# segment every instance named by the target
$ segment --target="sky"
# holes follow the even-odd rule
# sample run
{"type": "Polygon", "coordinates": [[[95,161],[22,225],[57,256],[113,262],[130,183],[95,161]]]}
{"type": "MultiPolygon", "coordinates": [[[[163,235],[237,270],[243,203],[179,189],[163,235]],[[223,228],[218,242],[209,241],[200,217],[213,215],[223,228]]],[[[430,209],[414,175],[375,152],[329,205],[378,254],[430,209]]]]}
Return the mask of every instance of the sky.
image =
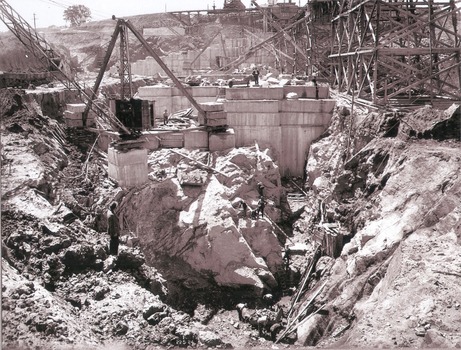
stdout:
{"type": "MultiPolygon", "coordinates": [[[[68,6],[81,4],[86,6],[91,10],[92,16],[92,20],[99,20],[111,18],[112,15],[119,17],[150,13],[159,13],[167,11],[196,10],[201,10],[212,9],[214,1],[217,9],[222,8],[225,0],[5,0],[24,20],[34,27],[34,13],[35,15],[35,24],[37,28],[48,27],[53,25],[60,26],[67,25],[63,18],[63,12],[68,6]]],[[[0,20],[0,31],[7,31],[6,27],[0,20]]],[[[240,0],[249,8],[251,0],[240,0]]]]}

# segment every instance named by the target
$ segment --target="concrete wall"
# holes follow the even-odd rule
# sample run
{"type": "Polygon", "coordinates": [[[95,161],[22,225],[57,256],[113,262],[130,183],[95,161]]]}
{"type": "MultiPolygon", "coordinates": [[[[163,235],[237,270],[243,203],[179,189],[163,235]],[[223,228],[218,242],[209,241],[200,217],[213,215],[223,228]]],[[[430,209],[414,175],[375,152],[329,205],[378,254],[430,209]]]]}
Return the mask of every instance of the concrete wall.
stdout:
{"type": "MultiPolygon", "coordinates": [[[[336,102],[329,98],[329,88],[322,86],[318,88],[319,99],[315,99],[316,92],[314,86],[292,86],[261,88],[226,88],[226,99],[223,104],[215,103],[219,87],[210,86],[206,87],[191,87],[187,88],[197,102],[202,103],[202,107],[213,115],[220,117],[224,108],[227,125],[234,130],[220,135],[209,135],[208,146],[211,151],[225,149],[234,146],[238,147],[254,145],[256,141],[261,147],[271,147],[279,163],[282,175],[287,176],[303,176],[307,149],[312,141],[319,137],[329,124],[336,102]],[[291,100],[284,99],[289,92],[296,92],[300,98],[291,100]]],[[[182,94],[180,90],[174,87],[165,87],[148,86],[139,88],[139,98],[155,101],[155,114],[158,118],[166,108],[170,113],[181,109],[190,108],[191,104],[182,94]]],[[[158,136],[161,140],[159,145],[152,146],[202,148],[206,147],[205,133],[201,132],[188,134],[181,141],[177,135],[158,136]]]]}
{"type": "MultiPolygon", "coordinates": [[[[262,147],[270,146],[273,150],[279,164],[280,170],[283,176],[303,176],[308,149],[313,140],[319,137],[328,126],[336,103],[334,100],[324,98],[315,100],[315,87],[302,86],[298,87],[293,86],[289,88],[285,87],[267,88],[248,88],[226,89],[226,99],[223,106],[226,112],[228,125],[234,129],[235,133],[236,147],[251,146],[256,142],[262,147]],[[290,92],[295,92],[299,95],[312,96],[312,99],[302,98],[294,100],[282,99],[290,92]]],[[[323,87],[319,92],[319,96],[329,96],[328,88],[323,87]]]]}

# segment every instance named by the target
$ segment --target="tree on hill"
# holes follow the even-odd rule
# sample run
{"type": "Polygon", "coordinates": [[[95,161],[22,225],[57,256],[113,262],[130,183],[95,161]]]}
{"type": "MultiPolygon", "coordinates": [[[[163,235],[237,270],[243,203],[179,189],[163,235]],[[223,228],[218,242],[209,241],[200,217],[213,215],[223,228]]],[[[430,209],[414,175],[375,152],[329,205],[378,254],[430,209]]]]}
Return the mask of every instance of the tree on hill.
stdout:
{"type": "Polygon", "coordinates": [[[91,18],[91,12],[89,8],[83,5],[73,5],[68,7],[68,8],[64,10],[64,19],[66,22],[70,22],[71,27],[79,26],[83,23],[84,23],[88,22],[91,18]]]}

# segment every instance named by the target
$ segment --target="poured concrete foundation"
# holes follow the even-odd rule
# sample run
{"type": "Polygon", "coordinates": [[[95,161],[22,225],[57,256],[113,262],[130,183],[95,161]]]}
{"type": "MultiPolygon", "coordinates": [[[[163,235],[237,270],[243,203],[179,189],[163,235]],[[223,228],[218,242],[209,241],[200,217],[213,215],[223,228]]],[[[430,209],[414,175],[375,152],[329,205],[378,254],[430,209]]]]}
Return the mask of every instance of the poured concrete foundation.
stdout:
{"type": "MultiPolygon", "coordinates": [[[[280,86],[264,88],[246,87],[225,88],[226,99],[221,102],[216,102],[216,98],[219,93],[218,87],[212,86],[187,88],[206,113],[206,117],[199,115],[199,124],[210,127],[226,125],[230,128],[224,133],[210,133],[206,141],[206,131],[164,135],[157,133],[155,137],[159,140],[158,144],[152,145],[151,149],[159,147],[185,147],[191,149],[203,149],[208,147],[210,151],[220,151],[235,147],[251,146],[257,143],[262,147],[271,147],[278,163],[283,176],[303,176],[308,148],[313,141],[320,136],[329,125],[336,102],[329,98],[329,88],[325,86],[303,86],[280,86]],[[286,99],[288,93],[297,93],[298,99],[286,99]]],[[[157,87],[148,86],[139,88],[139,98],[155,101],[155,114],[163,113],[164,109],[171,111],[190,108],[190,103],[181,93],[179,89],[170,87],[157,87]]]]}
{"type": "Polygon", "coordinates": [[[203,149],[207,150],[209,146],[209,138],[208,133],[207,131],[197,130],[192,130],[194,131],[185,132],[184,135],[184,148],[192,150],[195,149],[203,149]]]}
{"type": "Polygon", "coordinates": [[[228,150],[229,149],[235,148],[236,144],[235,133],[233,129],[227,129],[226,132],[215,133],[209,134],[209,152],[228,150]]]}
{"type": "MultiPolygon", "coordinates": [[[[282,176],[303,176],[308,148],[313,141],[320,136],[329,125],[336,101],[324,98],[315,99],[316,90],[315,86],[286,86],[288,87],[264,88],[250,88],[226,89],[226,96],[228,100],[223,103],[227,118],[227,124],[235,130],[235,141],[237,147],[250,146],[256,142],[263,147],[271,147],[279,164],[282,176]],[[300,98],[293,100],[283,99],[290,92],[295,92],[300,96],[308,96],[312,98],[300,98]]],[[[319,96],[327,97],[329,92],[327,87],[319,87],[318,92],[319,96]]]]}
{"type": "Polygon", "coordinates": [[[148,178],[147,153],[147,149],[132,149],[125,151],[121,151],[109,146],[108,153],[108,173],[110,178],[117,182],[120,187],[132,187],[141,185],[147,182],[148,178]]]}

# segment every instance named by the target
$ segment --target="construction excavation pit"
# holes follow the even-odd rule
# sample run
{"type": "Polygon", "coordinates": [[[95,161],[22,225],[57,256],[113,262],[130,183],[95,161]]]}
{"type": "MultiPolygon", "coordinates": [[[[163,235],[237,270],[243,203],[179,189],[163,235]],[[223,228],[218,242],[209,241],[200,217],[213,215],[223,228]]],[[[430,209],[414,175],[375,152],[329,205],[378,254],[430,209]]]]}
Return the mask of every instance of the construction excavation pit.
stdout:
{"type": "Polygon", "coordinates": [[[188,10],[75,22],[69,27],[34,28],[4,0],[0,0],[0,18],[7,29],[0,34],[3,50],[0,55],[2,299],[2,349],[30,349],[297,348],[308,346],[323,348],[404,347],[461,348],[461,88],[461,35],[458,30],[460,2],[310,1],[306,3],[227,0],[206,10],[188,10]]]}

